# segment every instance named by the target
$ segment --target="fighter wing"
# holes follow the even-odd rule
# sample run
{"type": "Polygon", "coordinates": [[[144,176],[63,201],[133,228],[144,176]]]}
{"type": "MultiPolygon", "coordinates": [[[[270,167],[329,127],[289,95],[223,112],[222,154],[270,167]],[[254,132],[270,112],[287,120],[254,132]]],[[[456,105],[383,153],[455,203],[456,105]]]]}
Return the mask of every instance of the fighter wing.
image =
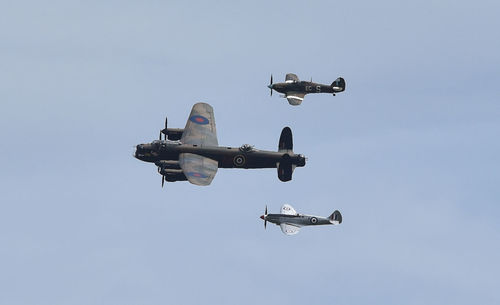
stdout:
{"type": "Polygon", "coordinates": [[[284,204],[281,208],[281,214],[290,215],[296,215],[298,214],[292,206],[288,204],[284,204]]]}
{"type": "Polygon", "coordinates": [[[215,176],[218,168],[218,162],[212,159],[204,157],[199,155],[188,153],[181,153],[179,156],[179,164],[189,182],[196,185],[205,186],[210,184],[215,176]]]}
{"type": "Polygon", "coordinates": [[[290,105],[300,105],[303,100],[305,95],[304,93],[296,92],[288,92],[286,96],[287,99],[290,105]]]}
{"type": "Polygon", "coordinates": [[[300,227],[297,227],[297,226],[285,223],[281,223],[280,226],[281,229],[284,234],[289,235],[294,235],[298,233],[300,229],[300,227]]]}
{"type": "Polygon", "coordinates": [[[209,104],[203,103],[196,103],[193,107],[180,140],[184,144],[195,144],[201,146],[218,146],[218,141],[217,141],[215,120],[214,116],[213,109],[209,104]]]}
{"type": "Polygon", "coordinates": [[[287,73],[289,74],[286,74],[285,82],[287,83],[298,82],[299,82],[299,79],[296,74],[291,73],[287,73]]]}

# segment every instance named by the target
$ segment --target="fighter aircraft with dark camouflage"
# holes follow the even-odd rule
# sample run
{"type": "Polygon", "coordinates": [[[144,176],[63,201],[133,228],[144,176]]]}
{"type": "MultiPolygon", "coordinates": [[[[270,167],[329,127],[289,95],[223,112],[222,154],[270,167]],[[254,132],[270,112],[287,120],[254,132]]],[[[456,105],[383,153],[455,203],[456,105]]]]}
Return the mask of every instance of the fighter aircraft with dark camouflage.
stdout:
{"type": "Polygon", "coordinates": [[[287,235],[292,235],[297,234],[302,226],[327,225],[337,225],[342,223],[342,217],[341,213],[337,210],[332,213],[329,217],[325,217],[301,214],[297,213],[293,207],[287,204],[284,204],[281,209],[281,214],[267,214],[267,205],[265,210],[265,214],[259,217],[264,220],[265,229],[268,221],[277,225],[279,225],[283,233],[287,235]]]}
{"type": "Polygon", "coordinates": [[[300,81],[298,77],[292,73],[286,74],[285,83],[273,83],[273,78],[271,74],[270,85],[269,83],[268,87],[271,91],[271,97],[272,95],[273,89],[278,92],[283,93],[282,97],[286,98],[290,105],[296,106],[301,104],[306,94],[315,93],[331,93],[335,96],[336,93],[343,92],[345,89],[346,84],[344,79],[341,77],[337,78],[331,85],[326,85],[307,81],[300,81]]]}
{"type": "Polygon", "coordinates": [[[305,155],[293,153],[292,130],[288,127],[283,128],[279,141],[278,152],[255,149],[253,146],[246,144],[238,148],[219,146],[216,134],[216,128],[213,109],[208,103],[197,103],[193,107],[184,129],[168,128],[166,119],[164,129],[160,131],[160,139],[146,144],[140,144],[136,146],[135,157],[140,160],[153,163],[158,167],[158,171],[162,176],[162,187],[165,181],[171,182],[188,180],[191,184],[200,185],[209,185],[213,179],[218,168],[242,168],[246,169],[269,168],[277,168],[278,178],[282,181],[291,181],[294,168],[305,166],[305,155]]]}

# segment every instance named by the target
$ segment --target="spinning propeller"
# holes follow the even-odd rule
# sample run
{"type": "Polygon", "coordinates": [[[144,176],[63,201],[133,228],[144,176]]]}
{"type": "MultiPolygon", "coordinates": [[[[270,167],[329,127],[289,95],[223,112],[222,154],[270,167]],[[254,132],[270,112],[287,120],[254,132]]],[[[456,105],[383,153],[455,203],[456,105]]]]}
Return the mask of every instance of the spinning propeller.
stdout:
{"type": "Polygon", "coordinates": [[[266,205],[265,209],[264,222],[264,226],[266,230],[267,222],[267,218],[266,220],[268,212],[267,211],[267,205],[266,205]]]}
{"type": "MultiPolygon", "coordinates": [[[[167,140],[168,132],[167,128],[168,124],[168,119],[166,116],[165,121],[165,128],[166,129],[160,130],[159,136],[159,140],[162,140],[162,134],[164,134],[164,140],[167,140]]],[[[165,179],[165,177],[162,173],[162,188],[164,187],[165,179]]],[[[158,169],[158,171],[161,175],[161,170],[159,166],[158,169]]]]}
{"type": "Polygon", "coordinates": [[[270,92],[270,96],[272,96],[272,91],[273,91],[272,87],[273,83],[273,77],[271,73],[270,84],[268,87],[269,87],[271,91],[270,92]]]}
{"type": "Polygon", "coordinates": [[[167,116],[165,119],[165,129],[161,130],[160,129],[159,140],[162,140],[162,132],[164,135],[164,140],[167,140],[167,131],[168,133],[167,128],[167,116]]]}
{"type": "Polygon", "coordinates": [[[157,169],[158,173],[160,173],[162,176],[162,188],[163,188],[165,180],[165,176],[161,173],[161,169],[159,165],[157,169]]]}

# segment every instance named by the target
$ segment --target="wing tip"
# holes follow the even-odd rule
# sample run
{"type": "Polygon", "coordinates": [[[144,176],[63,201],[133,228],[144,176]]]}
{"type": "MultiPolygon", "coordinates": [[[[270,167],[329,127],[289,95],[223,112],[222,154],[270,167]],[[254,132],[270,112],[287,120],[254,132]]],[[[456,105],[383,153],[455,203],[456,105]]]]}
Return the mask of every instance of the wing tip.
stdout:
{"type": "Polygon", "coordinates": [[[210,107],[212,109],[214,108],[209,104],[205,102],[197,101],[199,102],[197,102],[193,105],[193,109],[196,106],[201,106],[210,107]]]}

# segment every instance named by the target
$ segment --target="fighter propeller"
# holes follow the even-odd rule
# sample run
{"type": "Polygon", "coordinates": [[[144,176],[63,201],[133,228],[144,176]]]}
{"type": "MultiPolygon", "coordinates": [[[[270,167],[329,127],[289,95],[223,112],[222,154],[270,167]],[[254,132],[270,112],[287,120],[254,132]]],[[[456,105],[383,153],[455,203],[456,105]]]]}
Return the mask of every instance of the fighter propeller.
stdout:
{"type": "Polygon", "coordinates": [[[267,87],[270,88],[271,92],[270,90],[270,96],[272,96],[273,88],[272,90],[273,84],[273,77],[271,73],[270,83],[271,84],[267,87]]]}
{"type": "Polygon", "coordinates": [[[266,220],[268,212],[267,209],[267,204],[265,208],[265,213],[263,217],[262,217],[264,220],[264,226],[266,230],[267,224],[267,218],[266,220]]]}

